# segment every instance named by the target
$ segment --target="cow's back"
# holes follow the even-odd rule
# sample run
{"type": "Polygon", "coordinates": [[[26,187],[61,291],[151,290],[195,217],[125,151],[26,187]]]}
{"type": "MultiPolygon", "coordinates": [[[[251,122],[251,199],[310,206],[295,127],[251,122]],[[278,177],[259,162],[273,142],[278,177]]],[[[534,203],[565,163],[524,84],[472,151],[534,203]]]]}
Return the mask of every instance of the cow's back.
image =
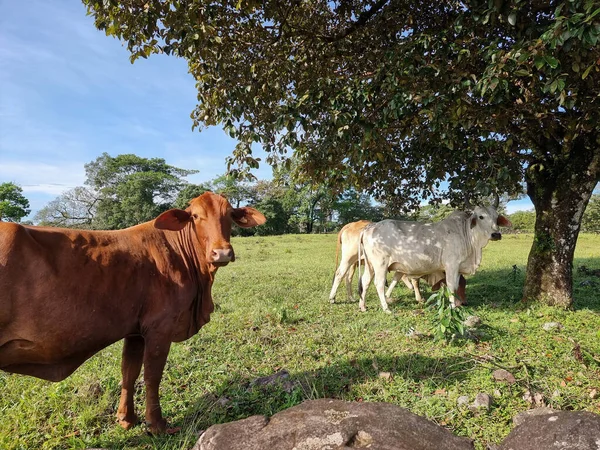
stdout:
{"type": "Polygon", "coordinates": [[[422,276],[442,269],[441,261],[443,249],[436,235],[436,224],[394,220],[389,219],[380,222],[366,229],[364,233],[363,242],[368,251],[368,257],[383,261],[388,264],[389,270],[396,270],[411,276],[422,276]]]}
{"type": "Polygon", "coordinates": [[[143,244],[143,240],[134,229],[111,232],[95,232],[76,230],[30,227],[1,223],[0,228],[0,341],[0,368],[16,364],[43,364],[59,366],[70,360],[75,367],[97,351],[131,333],[140,332],[136,329],[146,301],[151,303],[150,292],[156,282],[161,276],[148,253],[152,246],[143,244]]]}
{"type": "Polygon", "coordinates": [[[359,238],[362,231],[366,226],[372,223],[371,221],[367,220],[361,220],[349,223],[344,226],[340,231],[338,237],[339,242],[347,249],[354,248],[354,252],[357,253],[359,238]]]}

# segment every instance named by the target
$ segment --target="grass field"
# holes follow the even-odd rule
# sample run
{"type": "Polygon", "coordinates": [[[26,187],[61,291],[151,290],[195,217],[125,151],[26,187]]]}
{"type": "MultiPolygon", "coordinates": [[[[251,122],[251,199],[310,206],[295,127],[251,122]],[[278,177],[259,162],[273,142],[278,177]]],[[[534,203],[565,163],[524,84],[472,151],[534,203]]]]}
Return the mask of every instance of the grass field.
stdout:
{"type": "MultiPolygon", "coordinates": [[[[218,272],[213,292],[217,308],[209,324],[186,343],[173,344],[161,386],[162,409],[171,426],[183,428],[177,435],[149,437],[141,425],[125,432],[114,422],[119,392],[121,343],[116,343],[88,361],[64,382],[54,383],[0,372],[0,449],[75,449],[93,447],[116,449],[190,449],[199,433],[211,425],[259,414],[271,414],[311,398],[332,397],[348,400],[391,402],[424,416],[460,435],[475,439],[478,450],[503,439],[511,429],[511,419],[517,413],[532,407],[523,397],[526,391],[556,409],[600,412],[600,397],[592,398],[594,388],[600,393],[600,279],[577,271],[578,266],[600,269],[600,236],[580,235],[574,266],[574,310],[566,311],[520,302],[526,262],[532,236],[510,235],[485,247],[482,265],[476,275],[468,277],[467,296],[471,308],[482,320],[480,340],[447,345],[426,336],[418,339],[405,335],[410,328],[428,334],[431,324],[430,315],[403,286],[396,289],[392,315],[383,314],[373,287],[368,290],[366,314],[359,312],[357,303],[347,303],[343,286],[338,291],[338,304],[327,302],[335,263],[335,235],[289,235],[277,237],[232,239],[238,260],[218,272]],[[284,369],[288,370],[294,383],[287,391],[281,387],[250,387],[251,380],[284,369]],[[472,402],[479,391],[494,396],[491,411],[475,413],[457,405],[457,397],[467,395],[472,402]],[[491,373],[500,366],[512,372],[518,381],[511,385],[493,380],[491,373]],[[543,323],[560,322],[564,328],[544,332],[543,323]],[[391,377],[380,377],[380,372],[391,372],[391,377]],[[589,279],[597,285],[580,285],[589,279]]],[[[138,414],[144,414],[143,383],[139,383],[136,404],[138,414]]],[[[422,285],[426,297],[430,289],[422,285]]]]}

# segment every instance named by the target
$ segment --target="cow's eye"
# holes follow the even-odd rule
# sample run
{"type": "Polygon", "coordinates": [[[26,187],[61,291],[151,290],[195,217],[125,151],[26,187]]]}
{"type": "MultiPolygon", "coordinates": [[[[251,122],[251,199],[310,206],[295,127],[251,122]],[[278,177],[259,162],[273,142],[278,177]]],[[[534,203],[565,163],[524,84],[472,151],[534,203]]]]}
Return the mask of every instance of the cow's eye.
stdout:
{"type": "Polygon", "coordinates": [[[484,218],[484,216],[480,215],[479,218],[481,220],[485,219],[484,218]]]}
{"type": "Polygon", "coordinates": [[[194,214],[192,215],[195,221],[196,220],[198,219],[198,214],[194,214]]]}

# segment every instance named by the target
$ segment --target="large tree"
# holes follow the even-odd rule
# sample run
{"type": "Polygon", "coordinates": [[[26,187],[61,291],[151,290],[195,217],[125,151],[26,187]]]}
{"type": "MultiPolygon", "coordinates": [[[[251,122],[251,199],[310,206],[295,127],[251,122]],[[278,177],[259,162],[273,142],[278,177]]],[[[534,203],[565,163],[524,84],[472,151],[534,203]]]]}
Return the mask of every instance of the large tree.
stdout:
{"type": "Polygon", "coordinates": [[[0,184],[0,220],[4,220],[14,222],[20,222],[23,217],[27,216],[30,212],[29,205],[30,207],[29,201],[23,194],[22,188],[18,185],[12,182],[5,182],[0,184]]]}
{"type": "Polygon", "coordinates": [[[371,198],[366,194],[357,192],[353,188],[349,190],[340,194],[333,207],[336,212],[339,225],[340,226],[359,220],[381,221],[384,217],[383,206],[374,204],[371,198]]]}
{"type": "Polygon", "coordinates": [[[99,198],[97,193],[85,187],[79,186],[65,192],[50,202],[36,213],[34,220],[40,225],[62,227],[85,228],[93,228],[99,198]]]}
{"type": "Polygon", "coordinates": [[[116,229],[128,227],[154,218],[170,207],[180,190],[187,182],[182,178],[198,171],[181,169],[167,164],[163,158],[145,158],[130,154],[119,155],[115,157],[103,153],[99,158],[85,165],[87,178],[85,183],[98,193],[99,199],[97,203],[94,224],[95,228],[110,229],[116,229]]]}
{"type": "Polygon", "coordinates": [[[589,203],[583,216],[582,223],[582,227],[583,231],[587,232],[600,233],[600,193],[592,195],[589,203]]]}
{"type": "Polygon", "coordinates": [[[201,0],[126,1],[108,0],[84,0],[99,29],[126,41],[133,59],[160,52],[185,57],[197,82],[199,104],[193,113],[194,125],[222,124],[239,142],[230,161],[235,172],[258,164],[251,151],[252,142],[259,142],[268,153],[270,163],[278,162],[290,148],[301,161],[300,171],[316,182],[363,188],[387,204],[396,203],[405,208],[415,207],[423,197],[448,198],[456,205],[464,191],[483,196],[495,190],[515,193],[523,180],[536,211],[535,239],[529,257],[524,298],[539,298],[551,304],[567,306],[572,303],[572,261],[583,212],[600,175],[600,75],[598,38],[600,34],[600,10],[597,0],[475,0],[432,2],[428,0],[336,0],[278,1],[232,0],[220,2],[201,0]],[[445,179],[449,190],[439,188],[445,179]]]}

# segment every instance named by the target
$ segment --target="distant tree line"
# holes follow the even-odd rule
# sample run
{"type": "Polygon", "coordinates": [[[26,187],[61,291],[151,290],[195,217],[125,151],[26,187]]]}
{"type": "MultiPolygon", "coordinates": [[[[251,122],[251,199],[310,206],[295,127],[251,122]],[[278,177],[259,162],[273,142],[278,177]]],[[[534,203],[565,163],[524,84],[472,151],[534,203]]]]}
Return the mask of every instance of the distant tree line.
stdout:
{"type": "MultiPolygon", "coordinates": [[[[293,165],[275,169],[272,180],[240,181],[224,174],[201,184],[191,184],[184,178],[197,172],[171,166],[162,158],[144,158],[131,154],[112,156],[105,153],[85,166],[86,176],[85,184],[66,191],[37,212],[33,219],[37,225],[93,229],[121,229],[151,220],[169,208],[185,208],[191,199],[207,191],[224,194],[233,206],[252,205],[259,209],[268,219],[265,225],[248,230],[236,229],[237,234],[274,235],[292,233],[315,233],[334,232],[347,223],[362,219],[377,221],[388,218],[429,221],[440,221],[454,210],[448,204],[424,205],[411,215],[400,215],[387,205],[374,203],[369,195],[352,189],[338,192],[323,185],[316,187],[308,180],[302,180],[296,173],[293,165]]],[[[12,182],[0,183],[0,218],[5,221],[19,222],[30,213],[29,201],[25,198],[21,187],[12,182]]],[[[600,233],[600,192],[592,196],[582,221],[582,231],[600,233]]],[[[518,211],[508,216],[517,232],[534,232],[535,211],[518,211]]]]}

